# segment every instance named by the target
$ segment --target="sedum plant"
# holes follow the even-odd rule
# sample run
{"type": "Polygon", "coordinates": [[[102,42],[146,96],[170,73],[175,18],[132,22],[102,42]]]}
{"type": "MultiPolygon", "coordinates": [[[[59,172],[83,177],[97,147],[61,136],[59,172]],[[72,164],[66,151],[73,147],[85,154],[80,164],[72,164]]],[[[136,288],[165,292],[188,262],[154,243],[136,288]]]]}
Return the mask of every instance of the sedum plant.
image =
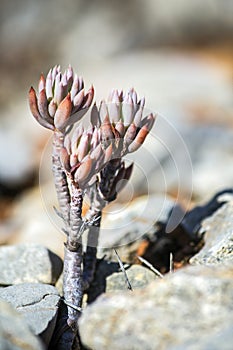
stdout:
{"type": "Polygon", "coordinates": [[[48,74],[46,78],[41,74],[37,94],[32,86],[29,92],[29,102],[31,113],[40,125],[53,131],[52,166],[59,207],[58,215],[64,220],[66,238],[64,260],[63,283],[64,303],[67,310],[64,323],[58,332],[56,349],[79,349],[78,332],[78,321],[81,311],[83,292],[88,289],[94,277],[99,233],[103,208],[117,197],[117,192],[123,188],[123,180],[129,180],[134,164],[126,167],[123,158],[126,154],[136,151],[143,143],[154,123],[155,117],[152,113],[143,118],[144,99],[139,100],[134,89],[129,90],[126,94],[117,90],[112,91],[107,102],[102,101],[99,108],[94,104],[91,109],[90,126],[85,128],[79,123],[73,128],[74,124],[81,120],[92,104],[94,93],[93,86],[85,93],[83,79],[75,75],[71,66],[62,74],[59,66],[55,66],[48,74]],[[82,213],[84,194],[89,197],[90,207],[85,217],[82,213]],[[86,252],[84,253],[82,245],[82,234],[86,229],[88,233],[86,252]]]}

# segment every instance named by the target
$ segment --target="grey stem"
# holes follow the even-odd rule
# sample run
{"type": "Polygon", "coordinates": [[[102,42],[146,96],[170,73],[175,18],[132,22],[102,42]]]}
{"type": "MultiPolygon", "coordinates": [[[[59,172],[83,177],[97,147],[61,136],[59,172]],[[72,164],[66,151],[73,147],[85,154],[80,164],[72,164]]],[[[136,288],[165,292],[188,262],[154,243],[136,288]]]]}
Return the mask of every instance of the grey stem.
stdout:
{"type": "Polygon", "coordinates": [[[68,186],[67,179],[65,172],[63,170],[60,160],[60,153],[61,149],[64,145],[64,134],[57,130],[55,131],[54,132],[53,140],[52,159],[52,168],[54,176],[55,186],[60,209],[61,213],[67,227],[69,224],[69,215],[70,199],[70,195],[68,186]]]}
{"type": "Polygon", "coordinates": [[[82,225],[82,209],[83,197],[82,190],[76,187],[74,183],[71,183],[71,194],[70,217],[70,227],[66,245],[65,245],[64,268],[63,286],[64,296],[65,301],[67,304],[68,313],[68,317],[67,324],[71,327],[73,331],[77,331],[77,323],[80,313],[77,309],[81,307],[83,293],[82,262],[82,245],[80,241],[80,233],[82,225]]]}
{"type": "Polygon", "coordinates": [[[78,331],[78,321],[81,311],[83,292],[83,286],[82,265],[83,257],[82,244],[80,240],[81,236],[83,222],[82,219],[82,213],[83,195],[82,190],[77,187],[72,182],[71,185],[70,222],[68,233],[67,241],[65,245],[63,276],[63,287],[64,301],[67,307],[67,318],[66,323],[70,328],[65,330],[61,336],[60,343],[61,350],[68,338],[77,344],[71,348],[73,349],[79,349],[77,333],[78,331]],[[74,334],[70,333],[71,328],[74,334]]]}
{"type": "Polygon", "coordinates": [[[98,181],[89,189],[89,197],[91,202],[91,206],[86,215],[85,219],[88,224],[88,228],[87,245],[86,253],[84,259],[84,267],[83,282],[83,286],[84,290],[87,290],[93,280],[95,272],[97,259],[97,249],[99,237],[100,227],[102,215],[102,209],[106,206],[107,202],[100,197],[98,186],[98,181]]]}
{"type": "Polygon", "coordinates": [[[88,227],[87,247],[84,259],[84,267],[83,282],[83,286],[84,290],[87,290],[93,280],[95,272],[96,267],[97,255],[97,248],[98,244],[100,227],[102,212],[100,211],[96,211],[91,218],[94,221],[92,225],[88,227]]]}

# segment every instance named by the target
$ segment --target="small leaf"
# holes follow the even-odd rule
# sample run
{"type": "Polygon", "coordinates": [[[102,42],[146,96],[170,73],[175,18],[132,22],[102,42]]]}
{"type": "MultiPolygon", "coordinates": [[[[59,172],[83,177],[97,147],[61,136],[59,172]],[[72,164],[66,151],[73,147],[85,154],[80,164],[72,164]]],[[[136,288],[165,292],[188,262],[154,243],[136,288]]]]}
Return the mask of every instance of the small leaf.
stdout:
{"type": "MultiPolygon", "coordinates": [[[[83,182],[89,178],[92,168],[93,160],[88,156],[85,161],[81,163],[81,164],[76,171],[74,177],[76,182],[79,184],[83,182]]],[[[94,175],[93,173],[92,175],[94,175]]]]}
{"type": "Polygon", "coordinates": [[[64,147],[63,147],[60,152],[60,158],[62,165],[63,166],[65,170],[69,172],[71,170],[70,161],[70,157],[68,153],[66,148],[64,147]]]}
{"type": "Polygon", "coordinates": [[[68,95],[64,98],[60,104],[59,104],[54,117],[54,124],[57,129],[61,131],[67,126],[67,123],[70,117],[72,108],[72,103],[70,98],[70,94],[68,92],[68,95]]]}
{"type": "Polygon", "coordinates": [[[33,116],[37,121],[39,124],[46,128],[51,129],[49,130],[54,130],[54,126],[49,123],[44,119],[42,117],[39,112],[37,103],[37,99],[35,91],[32,86],[29,91],[29,104],[31,112],[33,116]]]}
{"type": "Polygon", "coordinates": [[[131,153],[137,150],[143,143],[145,139],[149,132],[148,128],[144,125],[139,131],[133,142],[129,145],[128,150],[129,153],[131,153]]]}

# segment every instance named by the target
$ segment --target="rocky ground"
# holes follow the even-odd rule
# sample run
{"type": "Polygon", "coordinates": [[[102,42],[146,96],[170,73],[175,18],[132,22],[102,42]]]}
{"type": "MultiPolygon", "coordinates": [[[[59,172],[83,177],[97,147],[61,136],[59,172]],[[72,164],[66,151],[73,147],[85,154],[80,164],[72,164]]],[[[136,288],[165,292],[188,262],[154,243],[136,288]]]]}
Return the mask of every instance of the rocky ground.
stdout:
{"type": "MultiPolygon", "coordinates": [[[[102,249],[99,253],[106,254],[98,262],[95,278],[85,298],[85,304],[79,323],[81,340],[84,349],[119,349],[119,346],[126,349],[231,349],[232,338],[233,272],[232,268],[233,258],[233,190],[226,190],[217,195],[204,205],[196,207],[186,213],[179,226],[168,234],[165,229],[169,219],[169,213],[160,222],[160,226],[141,236],[135,242],[132,238],[137,230],[137,222],[131,225],[131,240],[127,242],[127,236],[116,236],[112,246],[118,246],[118,252],[125,263],[125,268],[132,290],[128,290],[125,278],[114,256],[112,249],[102,249]],[[138,260],[138,256],[144,257],[154,268],[169,273],[160,275],[138,260]],[[169,260],[171,250],[173,254],[172,271],[169,260]]],[[[63,263],[59,257],[43,246],[30,243],[16,245],[8,245],[0,247],[0,301],[1,305],[0,324],[0,341],[1,349],[46,349],[49,345],[53,348],[52,338],[59,315],[58,311],[61,304],[62,286],[61,272],[63,263]]]]}
{"type": "Polygon", "coordinates": [[[135,163],[132,178],[115,202],[104,210],[95,278],[84,299],[83,312],[79,322],[80,335],[83,349],[166,350],[232,350],[233,339],[233,166],[232,39],[232,3],[226,0],[206,2],[190,0],[188,8],[184,0],[164,4],[162,0],[148,1],[146,7],[139,1],[131,0],[121,6],[101,0],[97,3],[72,0],[67,3],[53,0],[46,2],[19,0],[13,9],[11,2],[3,1],[0,5],[0,70],[2,85],[0,92],[0,350],[52,349],[62,301],[63,234],[60,221],[53,209],[57,204],[51,171],[50,152],[50,134],[35,123],[29,113],[26,95],[31,84],[36,85],[41,69],[46,73],[50,66],[60,63],[64,69],[70,62],[79,74],[83,75],[87,86],[93,83],[96,89],[95,97],[98,103],[113,87],[127,89],[134,85],[140,96],[145,95],[147,109],[158,114],[153,130],[141,149],[126,161],[135,163]],[[132,290],[128,290],[113,247],[123,261],[132,290]],[[139,261],[138,256],[144,258],[149,265],[139,261]]]}

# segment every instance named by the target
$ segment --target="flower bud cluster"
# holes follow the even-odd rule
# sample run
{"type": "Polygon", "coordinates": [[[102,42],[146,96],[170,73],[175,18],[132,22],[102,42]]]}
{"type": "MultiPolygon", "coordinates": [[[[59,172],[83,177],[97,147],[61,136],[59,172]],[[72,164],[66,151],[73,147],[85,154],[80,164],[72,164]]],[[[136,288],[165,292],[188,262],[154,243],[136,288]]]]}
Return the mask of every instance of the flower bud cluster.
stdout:
{"type": "Polygon", "coordinates": [[[75,74],[71,66],[62,74],[59,66],[56,66],[48,72],[46,79],[42,73],[39,81],[37,94],[32,86],[29,92],[29,103],[32,115],[41,125],[49,129],[63,131],[68,126],[80,120],[90,106],[94,96],[94,90],[93,85],[85,94],[83,79],[75,74]]]}
{"type": "Polygon", "coordinates": [[[84,130],[82,126],[78,126],[74,131],[72,137],[66,136],[65,141],[65,146],[61,151],[61,161],[64,168],[73,182],[75,182],[80,188],[84,189],[86,186],[91,184],[95,179],[95,175],[103,168],[105,164],[109,162],[112,156],[112,143],[105,149],[101,143],[100,131],[96,127],[89,130],[84,130]]]}
{"type": "Polygon", "coordinates": [[[99,110],[94,106],[91,113],[91,121],[93,125],[101,129],[102,141],[107,146],[109,142],[113,142],[113,153],[115,157],[123,157],[125,154],[134,152],[142,145],[147,135],[152,128],[155,120],[155,116],[152,113],[143,118],[143,112],[145,103],[145,99],[138,100],[136,90],[132,89],[124,95],[122,91],[114,90],[110,94],[108,102],[102,101],[99,110]]]}

